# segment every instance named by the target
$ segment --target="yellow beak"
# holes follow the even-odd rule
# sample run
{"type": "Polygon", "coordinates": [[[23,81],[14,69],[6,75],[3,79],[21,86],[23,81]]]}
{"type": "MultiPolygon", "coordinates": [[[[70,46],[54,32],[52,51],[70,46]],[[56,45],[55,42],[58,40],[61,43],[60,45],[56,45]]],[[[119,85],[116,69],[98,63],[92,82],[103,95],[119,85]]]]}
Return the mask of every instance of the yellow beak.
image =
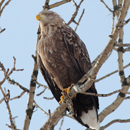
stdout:
{"type": "Polygon", "coordinates": [[[38,20],[38,21],[44,18],[45,17],[39,14],[37,15],[36,16],[36,20],[38,20]]]}

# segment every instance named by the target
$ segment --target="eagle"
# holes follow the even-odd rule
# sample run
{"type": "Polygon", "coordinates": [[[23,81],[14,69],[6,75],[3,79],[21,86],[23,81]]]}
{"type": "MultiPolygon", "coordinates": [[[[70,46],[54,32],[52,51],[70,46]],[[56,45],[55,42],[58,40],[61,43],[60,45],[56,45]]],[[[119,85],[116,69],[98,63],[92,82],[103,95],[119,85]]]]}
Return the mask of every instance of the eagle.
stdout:
{"type": "MultiPolygon", "coordinates": [[[[60,102],[60,98],[62,95],[62,91],[67,88],[73,84],[76,84],[83,76],[85,74],[92,68],[91,62],[85,45],[83,42],[72,28],[68,26],[60,16],[56,13],[52,11],[48,10],[42,10],[37,16],[36,14],[36,18],[39,22],[40,28],[40,36],[36,46],[37,63],[40,70],[52,93],[57,101],[60,102]]],[[[98,97],[96,96],[92,96],[78,93],[72,100],[74,112],[74,118],[80,123],[85,126],[88,127],[98,130],[100,126],[99,127],[98,114],[99,104],[98,97]]],[[[94,83],[86,92],[95,93],[97,94],[94,83]]]]}

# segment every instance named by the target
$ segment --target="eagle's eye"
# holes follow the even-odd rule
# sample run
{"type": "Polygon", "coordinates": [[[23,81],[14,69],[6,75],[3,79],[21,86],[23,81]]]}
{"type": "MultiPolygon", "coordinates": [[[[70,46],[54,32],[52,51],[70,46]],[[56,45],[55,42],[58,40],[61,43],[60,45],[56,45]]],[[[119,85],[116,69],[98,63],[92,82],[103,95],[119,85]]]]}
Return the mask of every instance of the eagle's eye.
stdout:
{"type": "Polygon", "coordinates": [[[44,13],[45,16],[48,16],[48,13],[44,13]]]}

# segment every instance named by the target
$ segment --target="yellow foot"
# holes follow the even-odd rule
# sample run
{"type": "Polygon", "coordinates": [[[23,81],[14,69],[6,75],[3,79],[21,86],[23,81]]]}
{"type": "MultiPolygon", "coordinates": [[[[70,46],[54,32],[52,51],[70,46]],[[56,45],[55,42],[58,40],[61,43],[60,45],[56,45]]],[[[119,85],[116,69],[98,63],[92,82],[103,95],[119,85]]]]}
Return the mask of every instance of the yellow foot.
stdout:
{"type": "MultiPolygon", "coordinates": [[[[73,82],[70,87],[64,89],[64,91],[68,94],[70,94],[71,87],[75,84],[73,82]]],[[[75,94],[73,98],[77,97],[76,96],[76,94],[75,94]]]]}
{"type": "Polygon", "coordinates": [[[60,98],[59,104],[60,104],[65,101],[64,96],[63,94],[60,98]]]}
{"type": "MultiPolygon", "coordinates": [[[[70,87],[63,89],[65,90],[61,93],[63,94],[60,98],[59,104],[60,102],[60,104],[65,101],[64,97],[64,93],[69,94],[70,94],[71,87],[75,84],[73,82],[70,87]]],[[[77,97],[76,96],[76,94],[75,94],[73,98],[77,97]]]]}

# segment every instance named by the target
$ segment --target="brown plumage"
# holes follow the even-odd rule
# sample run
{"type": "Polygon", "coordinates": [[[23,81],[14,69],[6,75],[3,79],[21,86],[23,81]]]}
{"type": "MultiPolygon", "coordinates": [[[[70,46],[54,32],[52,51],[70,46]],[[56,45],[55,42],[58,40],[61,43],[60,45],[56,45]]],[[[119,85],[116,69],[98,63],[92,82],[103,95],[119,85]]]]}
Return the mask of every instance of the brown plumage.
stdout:
{"type": "MultiPolygon", "coordinates": [[[[78,35],[67,25],[65,23],[61,17],[57,14],[51,11],[43,10],[36,17],[37,20],[39,20],[41,30],[40,39],[37,44],[36,48],[37,54],[37,59],[38,65],[44,78],[49,86],[51,91],[58,102],[60,101],[61,91],[64,87],[65,88],[69,87],[72,83],[77,83],[79,79],[81,79],[84,74],[88,72],[91,68],[91,64],[87,50],[84,44],[80,39],[78,35]]],[[[83,117],[84,115],[82,114],[86,113],[87,115],[88,111],[92,111],[94,110],[96,114],[96,122],[98,122],[97,109],[99,109],[98,97],[94,96],[89,96],[81,94],[77,94],[76,98],[72,99],[74,110],[75,115],[74,116],[80,123],[86,126],[87,126],[99,129],[95,126],[91,126],[91,122],[93,121],[86,121],[84,120],[89,120],[88,117],[83,117]]],[[[87,92],[96,93],[98,93],[97,92],[94,85],[94,83],[87,92]]]]}

